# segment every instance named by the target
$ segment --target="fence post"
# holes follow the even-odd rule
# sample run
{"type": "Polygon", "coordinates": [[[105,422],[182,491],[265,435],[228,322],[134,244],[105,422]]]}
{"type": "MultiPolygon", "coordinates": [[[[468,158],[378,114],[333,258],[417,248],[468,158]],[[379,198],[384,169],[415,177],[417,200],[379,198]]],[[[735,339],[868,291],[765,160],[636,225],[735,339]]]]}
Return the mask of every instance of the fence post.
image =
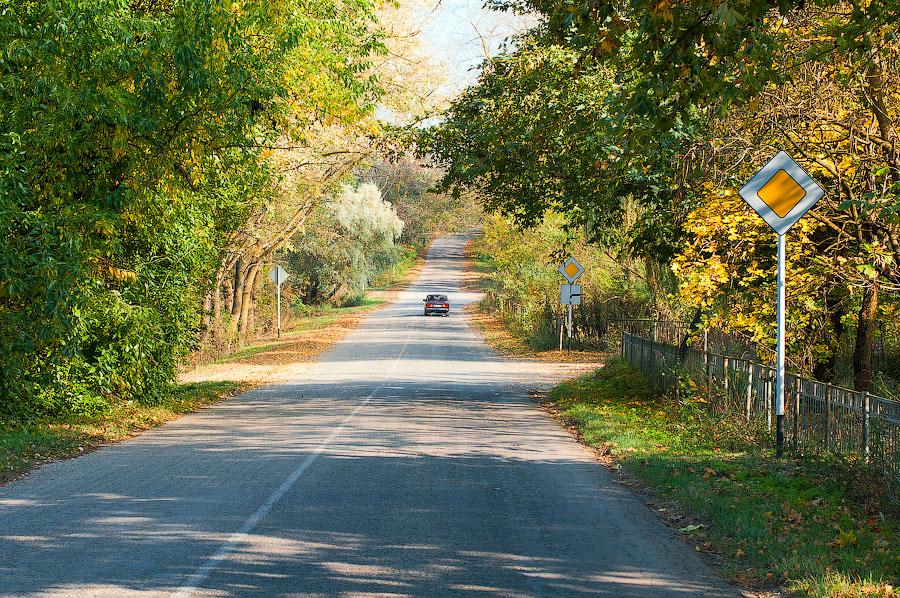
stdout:
{"type": "Polygon", "coordinates": [[[831,400],[831,391],[830,386],[826,384],[825,387],[825,409],[824,432],[824,446],[827,453],[830,449],[830,422],[831,400]]]}
{"type": "Polygon", "coordinates": [[[754,363],[748,360],[748,376],[746,396],[746,418],[748,422],[750,421],[752,412],[752,405],[753,387],[754,379],[753,377],[754,363]]]}
{"type": "Polygon", "coordinates": [[[862,430],[863,444],[863,456],[864,462],[868,463],[870,459],[870,441],[869,437],[870,415],[870,404],[871,400],[868,391],[863,391],[862,395],[863,401],[863,426],[862,430]]]}
{"type": "Polygon", "coordinates": [[[723,361],[723,385],[725,400],[728,401],[729,399],[729,379],[728,372],[730,364],[730,358],[724,356],[723,361]]]}
{"type": "Polygon", "coordinates": [[[764,385],[765,393],[766,417],[767,431],[771,431],[771,423],[772,401],[773,397],[770,397],[772,384],[771,376],[771,372],[767,372],[764,385]]]}

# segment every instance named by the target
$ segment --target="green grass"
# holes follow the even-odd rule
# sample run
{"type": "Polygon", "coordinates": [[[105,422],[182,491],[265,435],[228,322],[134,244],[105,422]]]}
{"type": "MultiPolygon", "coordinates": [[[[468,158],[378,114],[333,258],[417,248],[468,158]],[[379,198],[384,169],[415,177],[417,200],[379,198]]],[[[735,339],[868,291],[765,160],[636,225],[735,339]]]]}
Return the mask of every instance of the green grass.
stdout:
{"type": "Polygon", "coordinates": [[[800,594],[818,596],[891,596],[900,577],[900,526],[868,473],[833,460],[794,457],[775,461],[768,450],[760,450],[741,420],[712,415],[701,405],[689,401],[677,402],[652,394],[644,377],[625,362],[617,359],[593,374],[562,384],[550,392],[549,401],[567,423],[577,428],[586,443],[609,452],[623,470],[673,506],[670,514],[684,511],[687,515],[673,521],[699,550],[720,553],[725,576],[748,585],[778,584],[800,594]]]}
{"type": "Polygon", "coordinates": [[[230,382],[206,382],[174,385],[171,392],[158,404],[147,406],[134,403],[115,404],[108,412],[92,417],[75,416],[51,418],[14,425],[0,425],[0,483],[8,481],[17,477],[42,462],[76,456],[105,443],[125,439],[137,433],[231,396],[241,390],[240,385],[230,382]]]}
{"type": "Polygon", "coordinates": [[[289,324],[287,329],[282,331],[281,340],[271,340],[247,345],[236,351],[215,359],[212,363],[216,364],[229,363],[246,359],[279,348],[284,342],[308,332],[325,328],[336,323],[343,317],[367,311],[383,303],[382,299],[365,297],[358,305],[350,307],[318,307],[304,315],[294,318],[289,324]]]}

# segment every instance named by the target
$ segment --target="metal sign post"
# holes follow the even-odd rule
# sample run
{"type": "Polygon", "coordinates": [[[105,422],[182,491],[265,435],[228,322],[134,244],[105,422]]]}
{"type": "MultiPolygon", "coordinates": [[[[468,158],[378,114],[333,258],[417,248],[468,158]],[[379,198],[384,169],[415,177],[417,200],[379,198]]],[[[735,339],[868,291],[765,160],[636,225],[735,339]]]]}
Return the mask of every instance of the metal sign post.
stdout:
{"type": "Polygon", "coordinates": [[[281,284],[286,281],[289,275],[281,266],[276,266],[269,274],[270,279],[276,284],[277,308],[277,337],[280,338],[281,332],[281,284]]]}
{"type": "Polygon", "coordinates": [[[738,191],[742,197],[770,226],[777,234],[777,350],[775,407],[776,417],[776,457],[781,457],[784,443],[785,387],[785,317],[786,313],[785,266],[786,232],[825,194],[820,186],[792,159],[782,150],[738,191]]]}
{"type": "Polygon", "coordinates": [[[776,400],[776,456],[781,457],[784,443],[784,426],[783,422],[785,411],[784,406],[785,386],[784,382],[785,374],[785,294],[785,251],[786,241],[784,233],[777,236],[777,259],[778,263],[777,282],[777,331],[776,400]]]}
{"type": "MultiPolygon", "coordinates": [[[[573,257],[568,257],[558,270],[563,277],[567,280],[569,284],[563,284],[560,288],[560,303],[567,306],[567,318],[566,323],[568,343],[570,348],[573,331],[573,305],[581,305],[581,285],[572,284],[585,272],[583,266],[573,257]]],[[[563,343],[562,334],[562,327],[561,325],[560,336],[560,351],[562,348],[563,343]]]]}

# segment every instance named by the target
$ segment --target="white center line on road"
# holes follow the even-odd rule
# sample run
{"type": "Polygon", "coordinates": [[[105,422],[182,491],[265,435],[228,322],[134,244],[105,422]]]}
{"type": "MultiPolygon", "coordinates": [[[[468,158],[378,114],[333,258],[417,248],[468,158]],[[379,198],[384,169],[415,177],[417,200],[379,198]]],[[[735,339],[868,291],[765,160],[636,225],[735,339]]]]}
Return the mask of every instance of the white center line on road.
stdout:
{"type": "Polygon", "coordinates": [[[222,561],[241,544],[248,540],[248,536],[293,486],[316,459],[332,442],[363,407],[380,391],[396,369],[408,346],[412,331],[410,329],[394,362],[381,381],[341,422],[315,450],[303,460],[300,464],[268,498],[222,546],[203,563],[173,595],[178,598],[188,598],[194,594],[222,561]]]}

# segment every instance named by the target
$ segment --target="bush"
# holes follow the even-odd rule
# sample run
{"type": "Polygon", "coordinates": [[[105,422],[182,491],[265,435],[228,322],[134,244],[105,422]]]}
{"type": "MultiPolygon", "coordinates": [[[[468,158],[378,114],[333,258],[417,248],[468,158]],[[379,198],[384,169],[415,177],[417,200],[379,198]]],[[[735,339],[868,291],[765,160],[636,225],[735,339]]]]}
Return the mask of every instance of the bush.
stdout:
{"type": "Polygon", "coordinates": [[[356,307],[364,305],[366,302],[366,297],[365,293],[356,293],[349,296],[344,299],[341,304],[341,307],[348,308],[356,307]]]}

